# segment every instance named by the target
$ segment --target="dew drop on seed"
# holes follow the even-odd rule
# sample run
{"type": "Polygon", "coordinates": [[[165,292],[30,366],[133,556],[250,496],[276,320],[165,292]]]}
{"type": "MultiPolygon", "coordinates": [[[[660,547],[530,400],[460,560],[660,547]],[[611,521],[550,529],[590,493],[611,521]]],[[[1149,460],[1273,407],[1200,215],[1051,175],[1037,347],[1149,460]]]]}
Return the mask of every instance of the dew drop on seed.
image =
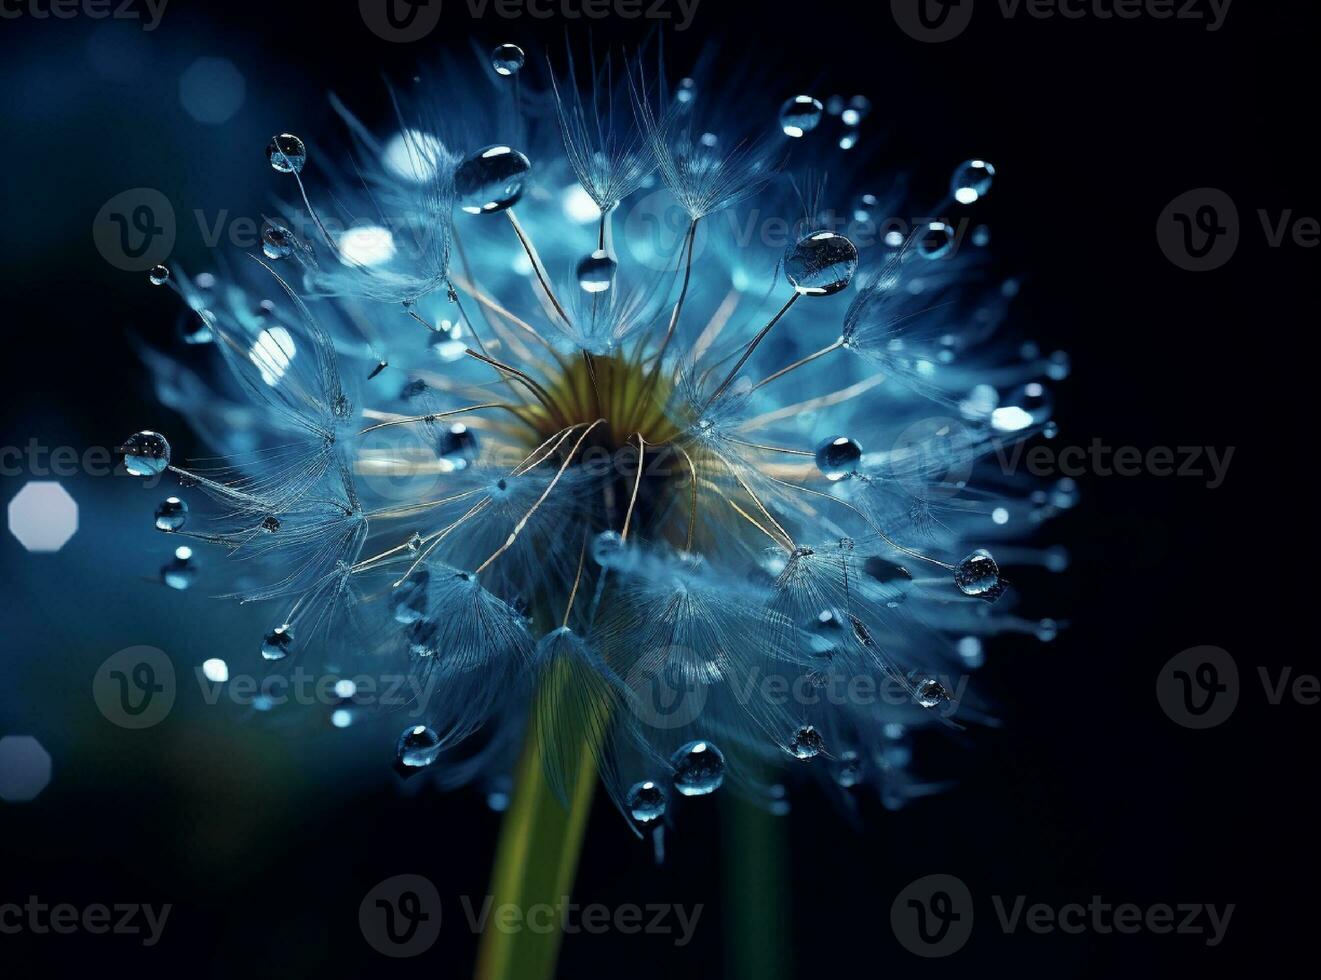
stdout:
{"type": "Polygon", "coordinates": [[[163,265],[155,265],[149,272],[148,278],[150,283],[157,286],[165,284],[170,279],[170,272],[168,268],[163,265]]]}
{"type": "Polygon", "coordinates": [[[273,629],[267,633],[263,640],[261,650],[262,657],[267,660],[274,661],[281,660],[288,656],[291,651],[293,640],[292,625],[284,624],[273,629]]]}
{"type": "Polygon", "coordinates": [[[169,464],[171,456],[170,445],[163,435],[149,430],[144,430],[129,437],[118,449],[124,455],[124,467],[131,476],[148,477],[160,474],[169,464]]]}
{"type": "Polygon", "coordinates": [[[609,290],[613,283],[618,263],[603,250],[598,249],[579,261],[576,271],[578,282],[583,291],[592,294],[599,293],[609,290]]]}
{"type": "Polygon", "coordinates": [[[779,114],[779,120],[782,131],[790,137],[799,138],[817,127],[823,116],[824,108],[820,101],[808,95],[799,95],[785,101],[782,105],[779,114]]]}
{"type": "Polygon", "coordinates": [[[598,564],[604,567],[609,567],[619,560],[626,546],[624,539],[618,532],[611,530],[600,532],[594,539],[592,545],[592,558],[598,564]]]}
{"type": "Polygon", "coordinates": [[[858,442],[846,436],[841,435],[826,439],[816,448],[815,461],[818,468],[827,478],[833,482],[844,479],[855,474],[861,461],[863,450],[858,442]]]}
{"type": "Polygon", "coordinates": [[[643,825],[654,823],[664,817],[667,802],[664,790],[654,782],[649,780],[633,784],[626,797],[626,805],[633,818],[643,825]]]}
{"type": "Polygon", "coordinates": [[[995,173],[995,167],[987,161],[974,159],[966,161],[955,170],[951,183],[952,193],[956,201],[964,205],[974,203],[983,197],[990,191],[995,173]]]}
{"type": "Polygon", "coordinates": [[[848,238],[829,231],[818,231],[807,236],[787,250],[784,261],[785,275],[800,295],[820,296],[838,293],[849,285],[858,267],[858,254],[856,248],[848,238]]]}
{"type": "Polygon", "coordinates": [[[789,748],[792,754],[800,760],[812,759],[824,751],[825,747],[821,734],[811,725],[806,725],[796,731],[790,741],[789,748]]]}
{"type": "Polygon", "coordinates": [[[723,783],[725,772],[725,760],[723,754],[713,743],[703,740],[689,742],[679,748],[671,757],[670,762],[674,769],[674,786],[682,796],[702,796],[712,793],[723,783]]]}
{"type": "Polygon", "coordinates": [[[922,706],[928,708],[935,708],[949,701],[949,695],[944,686],[934,679],[928,678],[919,683],[916,689],[915,696],[918,703],[922,706]]]}
{"type": "Polygon", "coordinates": [[[455,172],[455,186],[459,203],[464,211],[471,214],[492,213],[508,209],[520,199],[531,170],[531,163],[524,154],[506,145],[496,144],[479,149],[464,159],[455,172]]]}
{"type": "Polygon", "coordinates": [[[955,570],[955,585],[966,595],[994,601],[1001,595],[1004,589],[998,565],[990,553],[984,549],[978,549],[960,561],[955,570]]]}
{"type": "Polygon", "coordinates": [[[283,226],[272,224],[263,229],[262,236],[262,249],[265,256],[270,259],[276,260],[286,257],[294,251],[294,239],[291,231],[283,226]]]}
{"type": "Polygon", "coordinates": [[[420,768],[432,764],[441,752],[441,741],[435,730],[423,725],[416,725],[405,729],[401,734],[397,743],[396,756],[400,765],[410,768],[420,768]]]}
{"type": "Polygon", "coordinates": [[[167,532],[175,532],[181,530],[186,523],[188,512],[187,504],[178,497],[168,497],[158,505],[155,512],[155,525],[159,530],[167,532]]]}
{"type": "Polygon", "coordinates": [[[946,257],[953,251],[955,242],[955,231],[948,223],[941,221],[934,221],[928,223],[922,230],[917,241],[917,252],[926,259],[934,260],[946,257]]]}
{"type": "Polygon", "coordinates": [[[285,133],[273,137],[266,148],[266,154],[272,168],[281,173],[296,173],[301,171],[306,161],[307,153],[305,145],[299,137],[285,133]]]}
{"type": "Polygon", "coordinates": [[[518,45],[507,43],[498,46],[492,51],[491,61],[492,67],[500,76],[512,76],[522,69],[525,63],[525,53],[518,45]]]}

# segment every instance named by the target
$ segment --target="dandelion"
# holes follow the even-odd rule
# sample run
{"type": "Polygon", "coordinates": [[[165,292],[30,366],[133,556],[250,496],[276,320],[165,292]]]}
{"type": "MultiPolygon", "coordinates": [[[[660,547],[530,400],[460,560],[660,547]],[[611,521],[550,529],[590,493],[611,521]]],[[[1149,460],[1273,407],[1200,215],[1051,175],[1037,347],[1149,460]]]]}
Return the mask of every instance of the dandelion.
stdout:
{"type": "MultiPolygon", "coordinates": [[[[570,59],[568,73],[540,94],[514,69],[444,93],[446,133],[426,110],[399,112],[383,137],[344,111],[362,180],[344,181],[290,133],[271,141],[272,176],[294,185],[285,227],[206,290],[177,268],[165,281],[206,324],[213,366],[193,370],[165,352],[147,352],[162,401],[188,418],[217,455],[210,465],[178,465],[164,436],[146,430],[123,442],[132,473],[173,472],[182,487],[153,516],[161,531],[234,557],[234,595],[270,608],[270,631],[254,639],[248,659],[410,670],[428,694],[395,744],[395,768],[451,786],[477,781],[508,811],[496,879],[555,894],[568,883],[516,869],[528,846],[575,853],[597,785],[632,829],[657,847],[692,798],[731,791],[782,813],[784,770],[819,782],[844,803],[870,788],[891,808],[938,787],[912,740],[985,720],[962,682],[968,651],[999,630],[1054,636],[1013,616],[1015,565],[1060,563],[1031,541],[1054,510],[1035,485],[993,467],[993,449],[1049,426],[1050,388],[1068,362],[1001,339],[1014,290],[992,280],[984,253],[921,246],[919,231],[896,246],[810,226],[781,252],[717,241],[697,256],[696,223],[761,196],[783,198],[778,170],[829,172],[840,151],[836,122],[814,97],[791,92],[736,104],[699,70],[672,88],[632,70],[632,110],[616,104],[611,62],[592,66],[583,91],[570,59]],[[633,261],[628,237],[650,227],[633,200],[655,168],[688,228],[656,264],[633,261]],[[582,189],[602,213],[596,230],[564,222],[565,197],[582,189]],[[732,113],[752,132],[719,126],[732,113]]],[[[841,212],[879,220],[882,199],[842,180],[821,183],[805,212],[814,222],[834,197],[841,212]]],[[[994,169],[985,164],[953,180],[986,196],[994,169]]],[[[425,85],[409,89],[409,104],[426,105],[425,85]]],[[[329,723],[352,728],[347,709],[329,723]]]]}

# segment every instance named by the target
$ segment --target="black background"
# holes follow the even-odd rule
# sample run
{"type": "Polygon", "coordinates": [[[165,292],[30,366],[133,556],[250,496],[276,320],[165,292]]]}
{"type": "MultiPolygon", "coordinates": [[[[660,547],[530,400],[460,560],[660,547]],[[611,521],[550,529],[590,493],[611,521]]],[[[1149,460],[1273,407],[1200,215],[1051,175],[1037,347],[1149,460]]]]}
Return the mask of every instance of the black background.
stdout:
{"type": "MultiPolygon", "coordinates": [[[[1314,4],[1235,3],[1219,33],[1180,21],[1006,20],[985,2],[966,35],[945,45],[920,45],[896,29],[885,3],[702,0],[690,32],[666,35],[676,64],[713,39],[725,58],[749,57],[785,71],[785,91],[823,79],[822,90],[868,93],[890,137],[884,152],[941,176],[971,148],[997,162],[996,247],[1027,281],[1019,314],[1047,346],[1070,349],[1075,372],[1060,394],[1061,437],[1071,445],[1236,447],[1226,483],[1213,491],[1199,479],[1090,477],[1062,532],[1076,558],[1059,600],[1072,626],[1054,643],[1001,642],[985,668],[1007,724],[978,738],[970,769],[954,790],[893,814],[868,801],[861,832],[813,793],[800,794],[783,825],[790,915],[764,923],[790,950],[786,975],[950,976],[983,966],[1035,976],[1165,975],[1177,968],[1218,976],[1302,937],[1315,919],[1310,708],[1266,703],[1256,668],[1315,673],[1314,649],[1301,628],[1313,595],[1310,380],[1316,250],[1268,248],[1256,209],[1316,215],[1314,4]],[[1237,906],[1220,948],[1190,936],[1004,935],[992,925],[991,894],[1050,901],[1204,902],[1237,906]],[[947,960],[919,961],[893,940],[889,904],[907,882],[934,871],[959,875],[979,898],[979,927],[965,949],[947,960]],[[1169,656],[1200,643],[1225,647],[1238,660],[1244,693],[1231,721],[1206,733],[1178,728],[1157,707],[1154,678],[1169,656]],[[1235,198],[1245,226],[1238,256],[1222,270],[1198,275],[1177,270],[1156,247],[1155,219],[1178,193],[1209,185],[1235,198]]],[[[384,969],[445,977],[470,975],[474,944],[456,909],[434,950],[417,961],[385,962],[360,940],[356,903],[382,877],[408,871],[425,874],[451,894],[483,894],[498,824],[475,794],[401,795],[384,783],[313,781],[266,809],[260,780],[212,768],[224,754],[224,725],[166,731],[168,746],[109,732],[101,754],[27,806],[0,805],[0,900],[175,903],[159,948],[116,937],[0,936],[2,962],[29,955],[68,971],[124,960],[152,975],[359,975],[384,969]],[[159,778],[170,767],[190,773],[191,793],[159,778]],[[215,826],[215,814],[242,812],[243,826],[215,826]]],[[[90,23],[0,20],[4,113],[4,444],[106,445],[160,416],[128,335],[165,336],[174,321],[170,299],[100,261],[88,230],[100,204],[124,187],[154,186],[200,207],[233,206],[229,170],[249,166],[264,140],[191,124],[178,109],[174,76],[108,83],[87,73],[82,55],[90,23]]],[[[172,3],[148,48],[233,57],[250,80],[240,125],[254,134],[331,129],[323,91],[377,92],[379,71],[402,74],[447,42],[555,44],[585,22],[472,20],[451,0],[433,44],[389,45],[364,29],[355,3],[172,3]]],[[[705,903],[694,943],[676,950],[665,937],[570,936],[561,960],[565,977],[737,976],[737,956],[721,935],[738,910],[721,872],[724,823],[716,806],[694,807],[660,870],[599,803],[579,873],[579,901],[705,903]]],[[[15,690],[20,659],[36,655],[44,625],[22,614],[78,615],[68,579],[30,562],[5,538],[6,588],[18,623],[4,642],[5,731],[58,725],[59,698],[36,682],[15,690]]],[[[639,27],[605,20],[592,28],[601,40],[641,37],[639,27]]]]}

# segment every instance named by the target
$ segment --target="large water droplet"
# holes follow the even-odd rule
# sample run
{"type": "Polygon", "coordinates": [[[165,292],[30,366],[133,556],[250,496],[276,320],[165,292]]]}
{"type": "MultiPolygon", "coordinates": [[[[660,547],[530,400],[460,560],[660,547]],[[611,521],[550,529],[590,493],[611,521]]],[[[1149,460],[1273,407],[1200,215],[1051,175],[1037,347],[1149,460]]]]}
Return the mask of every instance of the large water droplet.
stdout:
{"type": "Polygon", "coordinates": [[[920,232],[917,242],[917,250],[919,254],[928,259],[933,260],[944,258],[953,252],[955,244],[955,231],[947,222],[937,220],[927,223],[920,232]]]}
{"type": "Polygon", "coordinates": [[[817,448],[815,454],[815,462],[820,471],[831,481],[839,481],[856,473],[862,457],[863,452],[859,443],[849,437],[840,435],[826,439],[817,448]]]}
{"type": "Polygon", "coordinates": [[[644,825],[659,821],[665,814],[667,801],[665,791],[656,783],[649,780],[634,784],[629,791],[625,800],[627,808],[635,820],[644,825]]]}
{"type": "Polygon", "coordinates": [[[978,549],[963,559],[955,569],[955,585],[966,595],[993,601],[1003,593],[1004,589],[998,565],[990,553],[983,549],[978,549]]]}
{"type": "Polygon", "coordinates": [[[130,475],[141,477],[148,477],[160,474],[169,464],[171,456],[170,446],[164,435],[148,430],[144,430],[129,437],[117,450],[123,454],[125,468],[130,475]]]}
{"type": "Polygon", "coordinates": [[[294,240],[292,232],[286,227],[276,224],[271,224],[264,228],[262,234],[262,249],[267,258],[274,260],[289,256],[294,250],[294,240]]]}
{"type": "Polygon", "coordinates": [[[455,172],[455,186],[460,205],[464,211],[471,214],[494,213],[509,208],[521,198],[531,167],[530,160],[520,152],[506,145],[496,144],[478,150],[464,159],[455,172]]]}
{"type": "Polygon", "coordinates": [[[598,249],[578,262],[576,273],[580,287],[587,293],[599,293],[610,289],[613,283],[618,263],[603,250],[598,249]]]}
{"type": "Polygon", "coordinates": [[[287,133],[274,136],[266,148],[266,154],[272,168],[281,173],[299,173],[306,162],[307,154],[305,145],[299,137],[287,133]]]}
{"type": "Polygon", "coordinates": [[[417,725],[404,729],[398,740],[396,754],[398,763],[402,766],[410,768],[420,768],[432,764],[441,752],[441,741],[435,730],[423,725],[417,725]]]}
{"type": "Polygon", "coordinates": [[[163,584],[177,590],[184,590],[190,587],[196,576],[196,566],[192,558],[192,549],[186,546],[176,547],[172,561],[161,568],[160,573],[163,584]]]}
{"type": "Polygon", "coordinates": [[[800,95],[789,99],[782,104],[779,115],[779,122],[784,133],[790,137],[799,138],[817,127],[823,115],[823,105],[819,100],[807,95],[800,95]]]}
{"type": "Polygon", "coordinates": [[[165,265],[155,265],[149,272],[149,282],[154,285],[159,286],[164,284],[170,279],[170,271],[165,265]]]}
{"type": "Polygon", "coordinates": [[[273,629],[265,635],[261,648],[261,653],[264,659],[274,661],[283,659],[288,656],[292,649],[293,637],[292,625],[284,624],[273,629]]]}
{"type": "Polygon", "coordinates": [[[991,188],[995,172],[994,166],[987,161],[974,159],[965,162],[956,169],[952,178],[952,192],[955,200],[962,204],[973,204],[988,193],[991,188]]]}
{"type": "Polygon", "coordinates": [[[674,785],[678,792],[685,796],[701,796],[714,792],[723,782],[725,771],[725,759],[719,749],[709,741],[700,740],[687,742],[673,754],[670,761],[674,769],[674,785]]]}
{"type": "Polygon", "coordinates": [[[525,55],[523,50],[515,44],[507,43],[496,47],[492,53],[491,60],[493,69],[502,76],[511,76],[521,70],[525,63],[525,55]]]}
{"type": "Polygon", "coordinates": [[[856,248],[848,238],[829,231],[817,231],[805,237],[787,251],[784,260],[785,275],[800,295],[819,296],[837,293],[849,285],[858,267],[858,254],[856,248]]]}
{"type": "Polygon", "coordinates": [[[796,731],[790,741],[789,748],[792,754],[800,760],[812,759],[824,751],[825,747],[824,741],[820,733],[811,725],[806,725],[796,731]]]}
{"type": "Polygon", "coordinates": [[[159,530],[167,532],[176,532],[183,528],[187,520],[188,510],[187,504],[178,497],[168,497],[158,505],[155,512],[155,525],[159,530]]]}

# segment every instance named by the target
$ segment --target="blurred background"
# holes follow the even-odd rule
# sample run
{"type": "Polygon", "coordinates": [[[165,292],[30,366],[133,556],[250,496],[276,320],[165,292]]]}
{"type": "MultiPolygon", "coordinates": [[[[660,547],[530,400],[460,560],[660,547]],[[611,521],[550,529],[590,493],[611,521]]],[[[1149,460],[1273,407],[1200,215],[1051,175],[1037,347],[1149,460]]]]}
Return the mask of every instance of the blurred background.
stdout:
{"type": "MultiPolygon", "coordinates": [[[[956,41],[923,44],[899,29],[886,4],[704,0],[659,28],[677,69],[714,41],[720,58],[754,58],[783,73],[783,90],[866,94],[875,105],[863,137],[886,164],[910,163],[936,199],[956,161],[981,154],[999,168],[993,203],[996,254],[1025,283],[1017,318],[1047,348],[1071,351],[1074,375],[1060,389],[1060,440],[1072,446],[1234,448],[1226,479],[1090,474],[1056,531],[1071,553],[1069,569],[1033,585],[1028,613],[1070,623],[1052,643],[1015,635],[989,642],[978,684],[1000,706],[1001,728],[978,731],[951,763],[955,786],[894,811],[865,798],[854,820],[806,785],[777,818],[755,816],[721,794],[688,803],[661,867],[600,799],[591,823],[574,899],[581,903],[702,906],[693,935],[569,935],[560,971],[567,977],[945,975],[979,967],[1067,977],[1226,969],[1314,921],[1315,813],[1304,790],[1307,707],[1291,696],[1272,706],[1257,671],[1316,674],[1313,649],[1288,637],[1299,590],[1310,590],[1310,506],[1298,450],[1301,374],[1317,252],[1289,240],[1273,248],[1257,214],[1317,216],[1315,160],[1304,158],[1317,15],[1310,5],[1233,4],[1219,30],[1180,20],[1100,18],[1007,16],[987,3],[956,41]],[[1070,902],[1234,904],[1233,917],[1218,947],[1194,935],[1005,932],[988,897],[1063,905],[1070,902]],[[1157,247],[1156,220],[1176,196],[1202,186],[1223,189],[1239,206],[1242,242],[1228,266],[1199,275],[1177,268],[1157,247]],[[958,876],[978,899],[969,943],[949,958],[918,959],[891,932],[891,903],[911,881],[936,872],[958,876]],[[1209,643],[1237,660],[1241,694],[1232,718],[1205,732],[1182,728],[1160,709],[1156,676],[1175,653],[1209,643]]],[[[372,119],[388,109],[380,76],[402,77],[429,60],[519,42],[533,59],[590,30],[599,43],[638,41],[657,25],[644,20],[570,18],[575,2],[537,5],[551,16],[507,18],[450,0],[426,39],[396,44],[370,29],[358,3],[128,3],[117,18],[88,3],[59,18],[43,0],[4,0],[0,32],[5,372],[0,488],[14,524],[15,498],[77,518],[65,543],[0,539],[0,902],[173,906],[157,944],[130,935],[0,933],[3,961],[45,963],[58,974],[122,963],[149,975],[357,975],[383,967],[411,975],[470,976],[477,943],[457,899],[485,896],[500,816],[483,790],[441,794],[421,778],[402,783],[389,766],[397,720],[368,718],[342,731],[325,712],[209,702],[193,671],[215,657],[247,670],[266,614],[211,600],[204,561],[192,589],[161,584],[172,551],[149,519],[164,490],[110,472],[103,452],[142,427],[169,433],[178,459],[204,452],[156,400],[137,350],[174,336],[178,298],[107,262],[92,238],[95,216],[118,193],[145,186],[165,195],[179,220],[171,259],[200,272],[219,261],[206,230],[227,215],[261,215],[285,191],[263,158],[271,134],[288,131],[319,139],[340,132],[325,95],[333,89],[372,119]],[[427,955],[390,962],[358,931],[358,904],[379,881],[404,872],[425,875],[440,890],[446,921],[427,955]],[[138,644],[166,650],[181,679],[168,718],[136,731],[110,722],[93,697],[93,679],[108,656],[138,644]]]]}

